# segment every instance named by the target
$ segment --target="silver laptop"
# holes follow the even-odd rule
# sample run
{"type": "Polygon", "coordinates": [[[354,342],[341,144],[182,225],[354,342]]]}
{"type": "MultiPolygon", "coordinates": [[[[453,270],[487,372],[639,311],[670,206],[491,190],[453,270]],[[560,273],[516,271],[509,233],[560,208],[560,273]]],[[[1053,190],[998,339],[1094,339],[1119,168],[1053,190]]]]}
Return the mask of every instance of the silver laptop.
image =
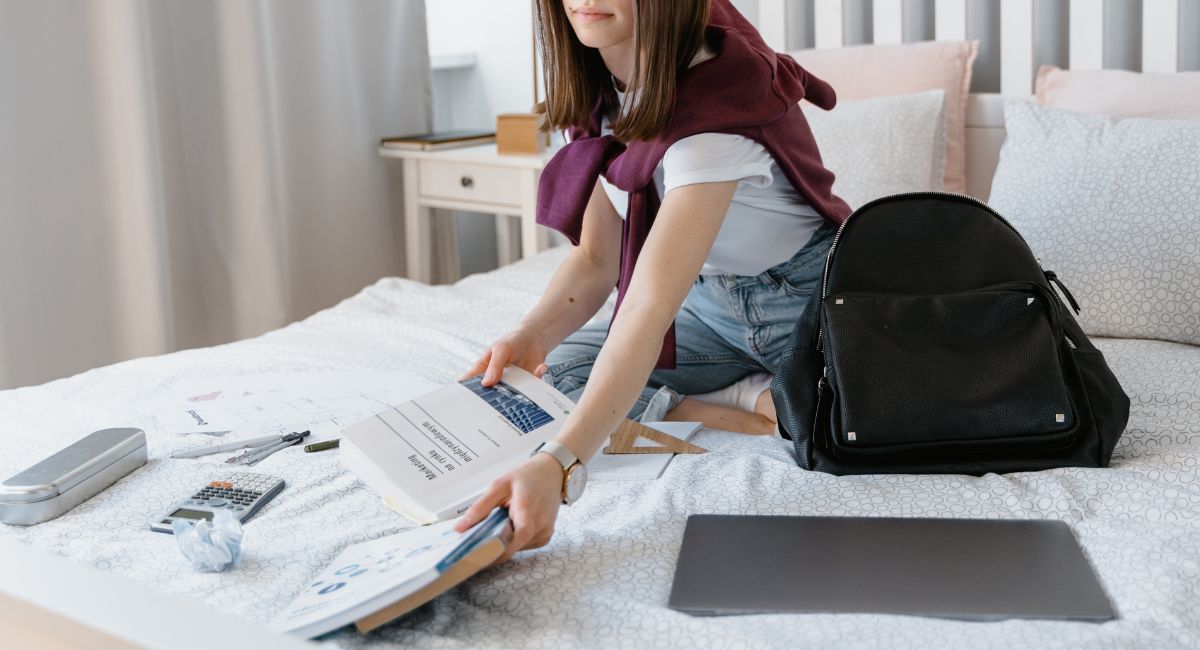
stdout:
{"type": "Polygon", "coordinates": [[[976,620],[1019,618],[1102,621],[1116,617],[1111,605],[1067,524],[1050,520],[932,519],[770,516],[693,515],[688,518],[669,601],[670,608],[698,615],[716,615],[772,612],[905,614],[976,620]]]}

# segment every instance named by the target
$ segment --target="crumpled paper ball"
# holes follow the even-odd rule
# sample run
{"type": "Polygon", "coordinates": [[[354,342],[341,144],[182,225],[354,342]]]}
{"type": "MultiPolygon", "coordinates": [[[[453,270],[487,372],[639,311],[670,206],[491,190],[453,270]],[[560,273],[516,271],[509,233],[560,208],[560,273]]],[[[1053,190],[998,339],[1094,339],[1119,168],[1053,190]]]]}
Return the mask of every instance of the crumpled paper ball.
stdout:
{"type": "Polygon", "coordinates": [[[177,518],[172,521],[173,532],[181,552],[197,572],[221,572],[237,564],[240,558],[243,529],[239,520],[231,513],[225,510],[215,510],[213,521],[203,520],[193,523],[184,519],[177,518]]]}

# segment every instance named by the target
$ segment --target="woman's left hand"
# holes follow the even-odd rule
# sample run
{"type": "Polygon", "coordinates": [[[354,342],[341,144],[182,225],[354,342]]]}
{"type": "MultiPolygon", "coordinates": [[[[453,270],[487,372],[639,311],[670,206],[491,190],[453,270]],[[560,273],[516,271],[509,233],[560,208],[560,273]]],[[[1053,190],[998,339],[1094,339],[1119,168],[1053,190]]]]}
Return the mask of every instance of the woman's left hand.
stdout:
{"type": "Polygon", "coordinates": [[[555,458],[546,453],[537,453],[513,470],[493,481],[489,487],[456,522],[454,529],[461,533],[481,521],[497,506],[507,506],[513,527],[513,535],[503,555],[495,563],[505,562],[518,550],[537,548],[546,545],[552,537],[558,509],[562,501],[563,468],[555,458]]]}

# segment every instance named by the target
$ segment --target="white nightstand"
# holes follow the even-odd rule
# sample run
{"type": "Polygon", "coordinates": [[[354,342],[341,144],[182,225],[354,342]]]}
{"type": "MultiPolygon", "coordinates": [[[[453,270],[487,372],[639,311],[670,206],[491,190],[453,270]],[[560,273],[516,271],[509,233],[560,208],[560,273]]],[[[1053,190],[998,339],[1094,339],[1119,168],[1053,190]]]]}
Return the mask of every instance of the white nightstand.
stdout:
{"type": "Polygon", "coordinates": [[[382,157],[401,159],[403,166],[404,190],[404,216],[408,277],[427,283],[432,279],[432,251],[431,222],[434,208],[496,214],[498,259],[501,265],[514,261],[508,218],[520,218],[520,258],[531,256],[548,247],[550,230],[537,225],[535,219],[536,189],[541,170],[554,153],[553,149],[532,155],[498,154],[494,144],[429,152],[379,148],[382,157]]]}

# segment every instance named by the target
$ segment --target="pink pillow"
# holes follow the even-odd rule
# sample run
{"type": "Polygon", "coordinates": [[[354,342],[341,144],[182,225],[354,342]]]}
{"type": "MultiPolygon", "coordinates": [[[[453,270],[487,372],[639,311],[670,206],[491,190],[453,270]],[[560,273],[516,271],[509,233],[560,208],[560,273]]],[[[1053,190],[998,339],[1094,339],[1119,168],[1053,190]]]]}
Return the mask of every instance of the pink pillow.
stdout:
{"type": "Polygon", "coordinates": [[[937,89],[944,90],[945,148],[944,190],[966,194],[966,145],[965,118],[973,64],[978,51],[979,40],[967,41],[931,41],[892,45],[865,45],[828,49],[806,49],[788,53],[803,67],[832,85],[839,100],[855,100],[912,93],[937,89]]]}
{"type": "Polygon", "coordinates": [[[1140,117],[1164,119],[1200,120],[1200,72],[1160,73],[1141,73],[1119,70],[1070,71],[1044,64],[1039,70],[1036,83],[1036,98],[1039,105],[1118,118],[1140,117]]]}

